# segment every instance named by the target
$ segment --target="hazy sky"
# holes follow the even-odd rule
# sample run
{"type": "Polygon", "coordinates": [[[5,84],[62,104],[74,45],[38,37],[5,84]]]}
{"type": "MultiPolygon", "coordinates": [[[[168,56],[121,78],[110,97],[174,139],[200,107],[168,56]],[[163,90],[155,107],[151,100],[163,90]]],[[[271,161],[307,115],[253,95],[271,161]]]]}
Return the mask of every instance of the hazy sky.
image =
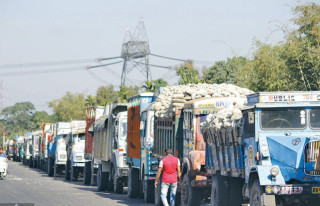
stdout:
{"type": "MultiPolygon", "coordinates": [[[[90,73],[84,69],[88,66],[100,64],[94,60],[101,57],[109,57],[120,56],[123,41],[126,27],[133,31],[142,16],[147,31],[151,53],[183,59],[194,59],[199,67],[212,65],[215,61],[238,55],[250,57],[250,50],[253,45],[253,40],[257,39],[270,43],[276,43],[284,37],[279,28],[289,24],[289,19],[293,17],[292,10],[299,2],[292,0],[204,0],[199,1],[179,0],[116,0],[112,1],[104,0],[58,0],[54,1],[44,0],[0,0],[0,81],[2,85],[3,106],[8,106],[21,101],[31,101],[40,110],[50,111],[47,106],[47,102],[61,97],[68,91],[93,95],[98,87],[109,84],[119,85],[122,68],[122,64],[114,65],[103,68],[92,69],[90,73]],[[7,65],[46,62],[65,61],[80,60],[84,63],[51,66],[31,67],[9,67],[7,65]],[[46,73],[38,73],[34,71],[41,71],[46,73]],[[47,71],[57,71],[52,73],[47,71]]],[[[152,68],[152,79],[163,77],[171,84],[177,84],[177,78],[174,72],[160,68],[152,68]]],[[[166,66],[175,66],[181,62],[150,57],[150,63],[166,66]]],[[[140,85],[145,77],[136,71],[128,74],[128,82],[140,85]]]]}

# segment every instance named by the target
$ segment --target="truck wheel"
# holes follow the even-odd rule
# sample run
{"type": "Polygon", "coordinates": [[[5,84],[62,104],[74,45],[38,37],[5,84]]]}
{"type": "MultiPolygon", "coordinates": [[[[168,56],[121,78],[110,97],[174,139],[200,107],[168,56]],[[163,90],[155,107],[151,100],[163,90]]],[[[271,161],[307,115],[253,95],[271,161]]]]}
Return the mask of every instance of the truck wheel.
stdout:
{"type": "Polygon", "coordinates": [[[79,172],[77,168],[75,167],[71,167],[71,180],[75,182],[78,181],[79,172]]]}
{"type": "Polygon", "coordinates": [[[266,195],[263,191],[262,187],[260,185],[259,180],[255,180],[250,190],[250,206],[276,206],[275,196],[273,195],[266,195]]]}
{"type": "Polygon", "coordinates": [[[98,171],[97,174],[97,185],[98,191],[102,191],[106,190],[108,177],[108,173],[106,172],[102,172],[102,165],[99,165],[98,171]]]}
{"type": "Polygon", "coordinates": [[[32,157],[30,157],[29,162],[29,167],[32,168],[33,166],[33,161],[32,157]]]}
{"type": "Polygon", "coordinates": [[[65,167],[65,180],[68,180],[69,182],[70,178],[70,167],[71,163],[70,160],[67,160],[65,167]]]}
{"type": "Polygon", "coordinates": [[[227,177],[222,176],[218,174],[219,175],[213,175],[212,178],[211,200],[211,206],[228,206],[229,204],[229,182],[227,177]]]}
{"type": "Polygon", "coordinates": [[[49,157],[48,160],[48,165],[47,163],[48,169],[47,168],[48,174],[48,176],[52,177],[53,175],[53,170],[52,165],[53,167],[53,161],[52,157],[49,157]]]}
{"type": "Polygon", "coordinates": [[[181,203],[183,206],[187,206],[200,205],[201,201],[201,188],[192,187],[191,182],[191,180],[187,174],[186,173],[183,177],[181,195],[181,203]]]}
{"type": "Polygon", "coordinates": [[[145,180],[144,183],[144,199],[145,203],[154,203],[155,201],[155,192],[154,181],[152,180],[145,180]]]}
{"type": "Polygon", "coordinates": [[[139,170],[134,168],[130,167],[129,171],[128,184],[128,196],[131,198],[135,198],[139,197],[140,186],[139,179],[139,170]]]}
{"type": "Polygon", "coordinates": [[[3,172],[1,172],[0,176],[1,180],[4,180],[5,177],[3,172]]]}
{"type": "Polygon", "coordinates": [[[230,190],[229,195],[229,200],[230,206],[241,206],[243,201],[242,190],[243,185],[243,181],[239,178],[231,177],[229,179],[229,186],[230,190]]]}
{"type": "Polygon", "coordinates": [[[109,178],[107,188],[108,191],[113,191],[114,189],[115,173],[115,168],[112,164],[111,167],[111,169],[109,174],[109,178]]]}
{"type": "Polygon", "coordinates": [[[123,183],[123,182],[121,178],[117,177],[115,178],[114,187],[114,192],[119,193],[117,194],[122,194],[123,192],[123,186],[124,188],[123,183]]]}
{"type": "Polygon", "coordinates": [[[91,181],[91,161],[87,161],[89,162],[85,162],[85,164],[83,176],[84,176],[83,178],[83,182],[85,185],[89,185],[91,181]]]}

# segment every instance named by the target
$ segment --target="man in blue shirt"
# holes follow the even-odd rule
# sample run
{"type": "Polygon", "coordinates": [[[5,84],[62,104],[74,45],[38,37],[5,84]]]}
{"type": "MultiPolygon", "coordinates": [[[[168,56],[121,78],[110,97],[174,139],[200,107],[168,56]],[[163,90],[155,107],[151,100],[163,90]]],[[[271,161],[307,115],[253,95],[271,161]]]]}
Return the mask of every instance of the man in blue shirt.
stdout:
{"type": "Polygon", "coordinates": [[[3,151],[3,148],[1,146],[0,149],[0,157],[5,157],[8,161],[7,156],[3,151]]]}

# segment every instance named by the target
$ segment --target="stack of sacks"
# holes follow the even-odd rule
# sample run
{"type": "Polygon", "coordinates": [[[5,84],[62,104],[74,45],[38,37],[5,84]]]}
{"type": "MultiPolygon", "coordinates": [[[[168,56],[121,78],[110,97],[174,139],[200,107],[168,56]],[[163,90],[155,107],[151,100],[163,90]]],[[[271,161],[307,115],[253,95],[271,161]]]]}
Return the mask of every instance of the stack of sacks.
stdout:
{"type": "Polygon", "coordinates": [[[173,107],[183,107],[185,102],[191,100],[202,98],[206,98],[217,97],[215,98],[223,97],[227,97],[246,98],[245,96],[249,94],[254,93],[248,89],[239,87],[231,84],[188,84],[190,85],[169,86],[165,87],[160,95],[159,95],[157,100],[154,105],[156,117],[165,118],[172,118],[173,112],[173,107]]]}

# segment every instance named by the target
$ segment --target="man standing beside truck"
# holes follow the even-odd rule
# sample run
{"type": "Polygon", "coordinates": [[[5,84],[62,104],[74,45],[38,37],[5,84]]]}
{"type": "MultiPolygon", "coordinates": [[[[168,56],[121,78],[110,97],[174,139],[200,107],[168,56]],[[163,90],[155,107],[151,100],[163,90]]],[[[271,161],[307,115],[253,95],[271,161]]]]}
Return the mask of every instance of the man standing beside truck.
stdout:
{"type": "Polygon", "coordinates": [[[175,205],[176,192],[177,188],[178,176],[180,183],[180,187],[181,185],[181,177],[180,162],[178,158],[173,156],[173,152],[172,149],[168,148],[165,151],[165,153],[166,157],[161,160],[159,164],[159,167],[155,181],[155,187],[159,186],[158,185],[158,181],[160,177],[162,172],[163,172],[162,176],[161,191],[161,199],[163,203],[164,206],[169,206],[168,202],[167,201],[167,193],[169,188],[169,186],[171,191],[170,196],[170,205],[173,206],[175,205]]]}

